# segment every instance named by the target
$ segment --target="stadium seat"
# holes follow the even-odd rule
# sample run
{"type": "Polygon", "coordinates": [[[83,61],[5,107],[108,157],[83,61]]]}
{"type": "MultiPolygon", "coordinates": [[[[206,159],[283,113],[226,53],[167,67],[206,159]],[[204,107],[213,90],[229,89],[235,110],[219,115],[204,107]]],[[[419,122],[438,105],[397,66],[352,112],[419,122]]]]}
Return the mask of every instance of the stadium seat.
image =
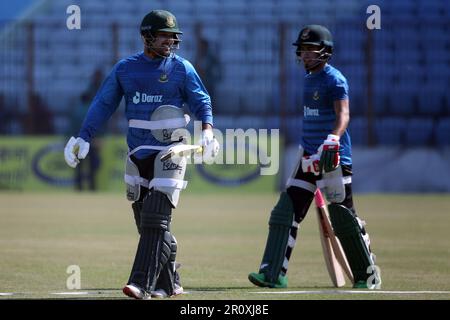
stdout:
{"type": "Polygon", "coordinates": [[[216,100],[214,108],[215,112],[216,112],[222,115],[227,115],[236,114],[241,111],[241,101],[240,97],[236,92],[235,88],[231,86],[227,85],[223,85],[218,88],[216,95],[216,100]]]}
{"type": "Polygon", "coordinates": [[[377,145],[402,145],[404,142],[404,137],[405,133],[406,123],[405,119],[401,117],[383,117],[385,118],[380,118],[375,121],[375,137],[377,145]]]}
{"type": "Polygon", "coordinates": [[[390,89],[388,93],[389,105],[390,105],[389,112],[390,115],[408,115],[415,112],[417,109],[417,97],[415,93],[403,87],[399,86],[399,87],[390,89]]]}
{"type": "Polygon", "coordinates": [[[249,114],[258,115],[264,114],[269,111],[270,113],[270,101],[269,92],[265,91],[260,87],[255,86],[253,87],[247,87],[245,94],[241,96],[243,107],[242,105],[244,111],[249,114]]]}
{"type": "Polygon", "coordinates": [[[436,47],[432,50],[424,50],[425,60],[426,61],[442,64],[448,62],[448,59],[449,55],[447,50],[441,45],[438,47],[436,47]]]}
{"type": "Polygon", "coordinates": [[[445,117],[447,118],[443,118],[439,119],[436,127],[435,136],[436,144],[439,146],[449,146],[450,144],[450,138],[449,140],[450,134],[450,117],[445,117]]]}
{"type": "Polygon", "coordinates": [[[424,70],[422,71],[426,76],[427,85],[431,85],[438,89],[438,90],[447,91],[449,85],[450,68],[450,64],[445,62],[445,63],[431,62],[424,66],[424,70]]]}
{"type": "MultiPolygon", "coordinates": [[[[386,116],[388,111],[390,107],[389,95],[388,94],[388,89],[384,87],[380,86],[378,87],[375,85],[373,92],[373,102],[372,100],[373,107],[373,111],[375,115],[384,116],[386,116]]],[[[382,80],[378,81],[376,82],[381,82],[382,80]]]]}
{"type": "Polygon", "coordinates": [[[280,129],[280,125],[281,125],[279,116],[269,116],[265,118],[265,128],[270,129],[280,129]]]}
{"type": "Polygon", "coordinates": [[[366,117],[360,116],[356,116],[358,117],[351,117],[351,119],[349,125],[349,132],[351,137],[352,145],[361,146],[367,146],[368,142],[368,121],[366,117]]]}
{"type": "Polygon", "coordinates": [[[284,126],[281,127],[286,129],[286,135],[287,143],[293,143],[298,144],[301,142],[302,130],[302,117],[290,117],[286,120],[280,119],[284,122],[284,126]]]}
{"type": "Polygon", "coordinates": [[[303,5],[295,1],[283,1],[285,2],[281,2],[278,9],[279,10],[279,14],[284,16],[287,15],[297,15],[297,17],[300,13],[303,5]]]}
{"type": "Polygon", "coordinates": [[[419,118],[412,118],[407,121],[407,125],[405,133],[405,144],[410,147],[419,146],[425,146],[425,147],[429,146],[432,142],[434,126],[434,122],[432,117],[421,117],[419,118]]]}
{"type": "Polygon", "coordinates": [[[367,101],[366,96],[364,93],[360,92],[357,93],[353,92],[354,93],[350,93],[350,113],[351,117],[356,116],[360,116],[366,114],[367,110],[367,101]]]}
{"type": "Polygon", "coordinates": [[[247,130],[248,129],[256,129],[254,130],[262,129],[266,129],[265,126],[265,121],[263,117],[253,116],[239,116],[241,117],[236,117],[234,120],[234,124],[231,128],[247,130]]]}
{"type": "Polygon", "coordinates": [[[214,128],[221,130],[221,131],[224,135],[226,133],[226,129],[231,129],[235,128],[236,122],[235,123],[235,119],[233,116],[223,115],[217,115],[215,116],[214,117],[214,128]]]}
{"type": "Polygon", "coordinates": [[[445,108],[445,92],[437,89],[434,85],[427,85],[422,88],[418,97],[418,110],[421,114],[428,115],[433,115],[438,116],[444,112],[445,108]]]}

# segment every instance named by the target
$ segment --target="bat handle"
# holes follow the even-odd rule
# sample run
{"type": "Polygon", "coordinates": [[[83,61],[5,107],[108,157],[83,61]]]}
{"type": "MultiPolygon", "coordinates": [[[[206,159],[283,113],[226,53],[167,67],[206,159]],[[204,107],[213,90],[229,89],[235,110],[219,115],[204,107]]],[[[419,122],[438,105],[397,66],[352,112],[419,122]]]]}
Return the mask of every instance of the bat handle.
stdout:
{"type": "Polygon", "coordinates": [[[315,203],[317,207],[323,207],[325,206],[325,202],[321,192],[319,188],[318,187],[315,193],[315,203]]]}

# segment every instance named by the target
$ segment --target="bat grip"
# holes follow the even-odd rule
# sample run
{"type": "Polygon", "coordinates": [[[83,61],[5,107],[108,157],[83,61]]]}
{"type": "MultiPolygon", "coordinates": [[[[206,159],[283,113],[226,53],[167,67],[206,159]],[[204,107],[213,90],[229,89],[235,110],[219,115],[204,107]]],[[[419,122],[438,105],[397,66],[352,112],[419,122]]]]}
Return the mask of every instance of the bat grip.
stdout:
{"type": "Polygon", "coordinates": [[[315,193],[315,203],[317,207],[323,207],[325,206],[325,202],[321,192],[319,188],[318,187],[315,193]]]}

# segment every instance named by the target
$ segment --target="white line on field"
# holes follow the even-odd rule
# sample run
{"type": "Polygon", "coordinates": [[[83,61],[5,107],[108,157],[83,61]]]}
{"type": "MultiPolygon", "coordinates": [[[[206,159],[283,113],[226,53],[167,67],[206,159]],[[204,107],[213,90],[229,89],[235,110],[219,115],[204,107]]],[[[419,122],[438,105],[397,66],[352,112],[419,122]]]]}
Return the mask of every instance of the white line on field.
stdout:
{"type": "Polygon", "coordinates": [[[94,294],[98,294],[98,292],[52,292],[49,294],[58,295],[85,295],[94,294]]]}
{"type": "MultiPolygon", "coordinates": [[[[121,293],[121,290],[103,290],[101,291],[77,291],[57,292],[50,292],[47,294],[54,295],[70,295],[74,296],[81,295],[101,295],[116,294],[121,293]]],[[[3,296],[23,295],[25,293],[21,293],[15,292],[17,293],[11,292],[0,292],[0,297],[3,296]]],[[[191,294],[191,292],[190,291],[186,291],[182,294],[191,294]]],[[[26,294],[30,295],[34,295],[36,293],[26,293],[26,294]]]]}
{"type": "MultiPolygon", "coordinates": [[[[301,291],[260,291],[256,292],[252,291],[246,292],[252,294],[293,294],[450,294],[450,291],[397,291],[375,290],[366,290],[368,291],[358,290],[305,290],[301,291]]],[[[54,295],[101,295],[118,293],[122,292],[119,290],[107,290],[103,291],[80,291],[58,292],[49,292],[49,294],[54,295]]],[[[24,293],[3,292],[2,294],[0,291],[0,297],[4,296],[23,295],[24,293]]],[[[195,290],[190,291],[186,291],[182,294],[203,293],[209,293],[209,291],[195,290]]],[[[27,294],[33,294],[32,292],[27,294]]],[[[222,292],[227,292],[225,291],[219,291],[222,292]]]]}
{"type": "Polygon", "coordinates": [[[249,293],[264,294],[450,294],[450,291],[394,291],[372,290],[367,291],[351,290],[313,290],[311,291],[271,291],[251,292],[249,293]]]}

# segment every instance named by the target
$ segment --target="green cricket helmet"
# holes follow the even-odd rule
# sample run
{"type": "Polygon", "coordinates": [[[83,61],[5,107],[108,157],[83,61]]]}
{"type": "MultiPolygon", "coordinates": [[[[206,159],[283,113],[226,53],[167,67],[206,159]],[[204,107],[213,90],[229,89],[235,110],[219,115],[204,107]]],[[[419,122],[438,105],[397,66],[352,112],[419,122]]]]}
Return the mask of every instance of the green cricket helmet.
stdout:
{"type": "Polygon", "coordinates": [[[149,49],[154,51],[158,49],[154,44],[156,37],[156,32],[167,32],[173,34],[174,44],[171,48],[172,51],[179,48],[179,42],[181,42],[179,35],[184,33],[179,29],[177,21],[175,16],[171,13],[167,11],[163,10],[153,10],[145,16],[142,21],[140,27],[140,33],[144,40],[145,46],[149,49]]]}
{"type": "Polygon", "coordinates": [[[319,25],[307,25],[301,30],[295,43],[292,44],[295,46],[300,46],[304,44],[310,44],[314,45],[323,46],[333,47],[333,43],[332,36],[330,32],[326,27],[319,25]]]}
{"type": "Polygon", "coordinates": [[[331,33],[327,28],[321,25],[305,25],[300,32],[296,41],[292,44],[297,47],[296,53],[299,60],[301,60],[301,54],[302,52],[301,47],[304,45],[314,45],[318,47],[318,51],[311,51],[318,54],[318,56],[315,60],[316,62],[310,69],[318,65],[323,62],[327,62],[331,58],[333,51],[333,41],[331,33]]]}
{"type": "Polygon", "coordinates": [[[183,33],[179,30],[176,18],[173,14],[167,11],[163,10],[153,10],[144,17],[141,23],[140,27],[140,31],[142,35],[146,34],[148,32],[155,33],[159,31],[162,32],[169,32],[177,34],[181,34],[183,33]]]}

